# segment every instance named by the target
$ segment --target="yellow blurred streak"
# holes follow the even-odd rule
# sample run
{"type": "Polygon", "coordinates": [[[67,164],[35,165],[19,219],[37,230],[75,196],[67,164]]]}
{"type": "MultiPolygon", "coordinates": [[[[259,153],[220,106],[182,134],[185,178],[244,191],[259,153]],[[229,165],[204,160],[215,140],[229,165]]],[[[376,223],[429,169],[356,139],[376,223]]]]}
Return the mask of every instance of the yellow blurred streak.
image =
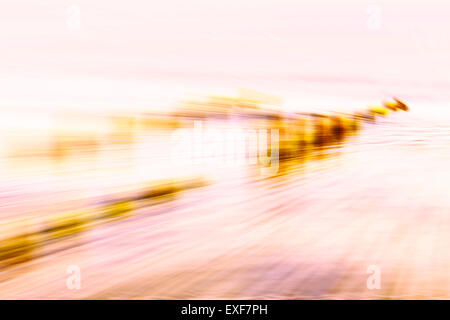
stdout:
{"type": "Polygon", "coordinates": [[[99,215],[103,218],[121,219],[129,217],[132,212],[135,208],[135,204],[130,200],[121,200],[108,205],[100,209],[101,214],[99,215]]]}
{"type": "Polygon", "coordinates": [[[52,239],[60,238],[76,234],[85,231],[89,228],[92,216],[91,212],[87,210],[81,210],[77,211],[55,215],[50,217],[48,221],[47,227],[47,231],[52,239]]]}
{"type": "Polygon", "coordinates": [[[2,224],[0,228],[0,265],[4,266],[8,266],[27,261],[33,258],[35,250],[40,245],[40,240],[35,228],[39,227],[37,223],[28,219],[20,219],[13,221],[9,221],[2,224]]]}
{"type": "Polygon", "coordinates": [[[384,102],[383,105],[386,108],[395,112],[396,111],[398,110],[398,104],[396,102],[390,101],[386,101],[388,102],[384,102]]]}
{"type": "Polygon", "coordinates": [[[377,105],[369,107],[369,111],[371,114],[383,116],[387,116],[389,114],[389,110],[387,108],[377,105]]]}

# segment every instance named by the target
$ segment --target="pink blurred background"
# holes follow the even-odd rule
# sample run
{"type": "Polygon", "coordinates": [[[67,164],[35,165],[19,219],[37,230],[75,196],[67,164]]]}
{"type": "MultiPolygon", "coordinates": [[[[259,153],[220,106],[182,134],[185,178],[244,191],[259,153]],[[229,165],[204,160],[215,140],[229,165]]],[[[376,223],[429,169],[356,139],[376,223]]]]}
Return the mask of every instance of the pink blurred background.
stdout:
{"type": "Polygon", "coordinates": [[[443,1],[285,1],[269,1],[245,2],[233,0],[220,2],[203,0],[183,1],[87,1],[45,0],[41,1],[3,0],[0,13],[0,102],[3,107],[22,106],[61,108],[125,108],[169,108],[174,101],[187,92],[227,92],[241,86],[270,91],[285,97],[285,107],[294,109],[306,105],[328,105],[332,102],[337,106],[357,105],[392,95],[399,95],[410,100],[439,102],[448,100],[450,86],[448,57],[450,53],[448,12],[450,5],[443,1]]]}

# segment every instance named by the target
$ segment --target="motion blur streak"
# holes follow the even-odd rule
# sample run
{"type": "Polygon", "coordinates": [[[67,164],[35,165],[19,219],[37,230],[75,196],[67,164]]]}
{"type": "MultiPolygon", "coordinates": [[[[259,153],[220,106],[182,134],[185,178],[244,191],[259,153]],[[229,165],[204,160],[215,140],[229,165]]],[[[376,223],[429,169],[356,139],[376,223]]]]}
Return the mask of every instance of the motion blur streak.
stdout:
{"type": "Polygon", "coordinates": [[[2,0],[0,27],[0,298],[9,299],[288,299],[322,299],[449,298],[450,199],[448,195],[450,176],[449,47],[445,30],[450,30],[447,3],[431,0],[425,6],[411,1],[377,1],[369,5],[356,0],[326,1],[265,0],[256,2],[191,0],[130,1],[2,0]]]}

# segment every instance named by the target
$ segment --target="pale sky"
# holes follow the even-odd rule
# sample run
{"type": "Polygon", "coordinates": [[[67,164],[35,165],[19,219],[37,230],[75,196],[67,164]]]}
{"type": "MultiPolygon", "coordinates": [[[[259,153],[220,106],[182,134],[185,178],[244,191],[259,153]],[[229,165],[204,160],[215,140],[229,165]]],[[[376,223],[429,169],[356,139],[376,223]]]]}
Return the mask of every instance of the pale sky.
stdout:
{"type": "Polygon", "coordinates": [[[265,90],[285,96],[290,103],[322,103],[325,96],[345,104],[394,94],[413,99],[448,100],[450,88],[450,4],[446,1],[399,1],[330,0],[306,1],[268,0],[252,1],[230,0],[225,1],[195,0],[142,1],[84,0],[1,0],[0,9],[0,105],[87,106],[94,108],[109,108],[113,106],[166,106],[185,92],[231,91],[243,87],[265,90]]]}

